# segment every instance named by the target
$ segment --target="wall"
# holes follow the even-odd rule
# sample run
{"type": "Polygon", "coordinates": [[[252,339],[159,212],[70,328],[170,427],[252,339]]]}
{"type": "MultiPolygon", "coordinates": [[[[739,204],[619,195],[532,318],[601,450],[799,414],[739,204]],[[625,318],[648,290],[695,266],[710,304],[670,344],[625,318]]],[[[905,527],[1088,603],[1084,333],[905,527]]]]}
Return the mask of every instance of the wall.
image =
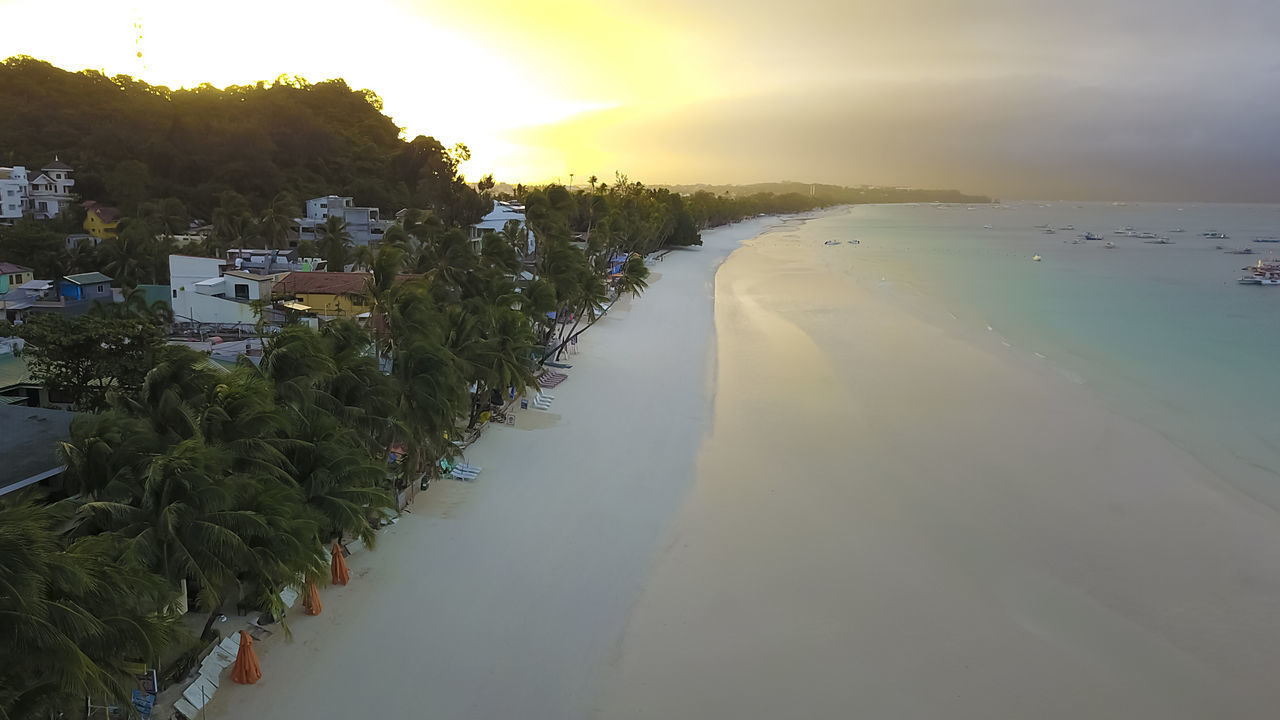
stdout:
{"type": "Polygon", "coordinates": [[[353,298],[341,295],[323,294],[309,294],[297,293],[298,301],[312,308],[312,311],[319,315],[332,316],[343,316],[350,317],[370,311],[371,307],[363,302],[356,302],[353,298]]]}

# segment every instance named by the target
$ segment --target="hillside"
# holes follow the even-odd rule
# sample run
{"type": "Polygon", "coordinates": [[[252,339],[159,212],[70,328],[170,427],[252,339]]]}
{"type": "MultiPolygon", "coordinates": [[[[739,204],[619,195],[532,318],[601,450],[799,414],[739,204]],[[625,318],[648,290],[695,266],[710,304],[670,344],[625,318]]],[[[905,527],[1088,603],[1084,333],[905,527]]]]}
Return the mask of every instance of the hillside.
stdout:
{"type": "Polygon", "coordinates": [[[353,195],[357,203],[393,211],[405,207],[431,208],[451,223],[472,222],[487,206],[457,175],[457,163],[465,157],[465,148],[448,149],[429,136],[403,141],[400,129],[382,111],[381,100],[370,91],[351,89],[342,79],[311,83],[294,77],[219,90],[209,85],[175,91],[122,76],[108,77],[96,71],[69,72],[30,57],[15,57],[0,63],[0,98],[4,98],[4,112],[0,114],[0,164],[38,166],[56,156],[75,167],[78,192],[83,198],[118,204],[127,215],[138,202],[151,198],[178,197],[194,216],[209,219],[222,191],[237,191],[255,208],[262,208],[281,190],[300,198],[330,194],[353,195]]]}

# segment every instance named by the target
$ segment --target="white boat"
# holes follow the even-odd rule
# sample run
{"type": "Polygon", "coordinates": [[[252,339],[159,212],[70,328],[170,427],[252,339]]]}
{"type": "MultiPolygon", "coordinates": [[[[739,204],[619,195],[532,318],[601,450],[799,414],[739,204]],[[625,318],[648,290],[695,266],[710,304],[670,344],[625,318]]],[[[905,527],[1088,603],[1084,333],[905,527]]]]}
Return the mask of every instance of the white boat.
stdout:
{"type": "Polygon", "coordinates": [[[1075,229],[1074,225],[1067,225],[1065,226],[1059,227],[1058,230],[1065,231],[1074,231],[1075,229]]]}
{"type": "Polygon", "coordinates": [[[1172,233],[1182,233],[1186,232],[1186,230],[1182,228],[1176,228],[1170,231],[1172,233]]]}
{"type": "Polygon", "coordinates": [[[1260,259],[1256,265],[1244,268],[1246,274],[1238,279],[1239,284],[1256,285],[1280,285],[1280,262],[1271,262],[1265,263],[1260,259]]]}
{"type": "Polygon", "coordinates": [[[1113,242],[1109,241],[1104,244],[1104,248],[1110,249],[1114,249],[1116,246],[1113,242]]]}
{"type": "Polygon", "coordinates": [[[1150,232],[1139,232],[1134,236],[1141,239],[1155,239],[1158,237],[1157,234],[1150,232]]]}
{"type": "Polygon", "coordinates": [[[838,245],[842,243],[838,240],[829,240],[824,242],[825,245],[838,245]]]}
{"type": "Polygon", "coordinates": [[[985,229],[993,229],[993,226],[989,224],[982,227],[985,229]]]}
{"type": "Polygon", "coordinates": [[[1220,232],[1211,230],[1205,232],[1201,234],[1202,237],[1210,239],[1230,239],[1228,234],[1220,232]]]}
{"type": "Polygon", "coordinates": [[[1033,256],[1032,260],[1038,262],[1042,260],[1041,256],[1037,254],[1033,256]]]}

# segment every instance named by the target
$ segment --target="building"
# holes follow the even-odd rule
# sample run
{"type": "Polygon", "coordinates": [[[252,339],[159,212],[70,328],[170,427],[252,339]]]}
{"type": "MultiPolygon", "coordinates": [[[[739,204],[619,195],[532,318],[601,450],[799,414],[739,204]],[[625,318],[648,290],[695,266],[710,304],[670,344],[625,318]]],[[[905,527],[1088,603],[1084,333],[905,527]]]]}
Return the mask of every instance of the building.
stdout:
{"type": "Polygon", "coordinates": [[[0,454],[6,461],[0,464],[0,495],[11,493],[38,483],[57,485],[58,479],[66,469],[57,456],[57,445],[69,436],[69,428],[75,413],[61,410],[52,410],[0,403],[0,454]]]}
{"type": "Polygon", "coordinates": [[[87,201],[82,204],[86,212],[86,218],[82,226],[87,234],[98,241],[117,238],[120,214],[117,208],[101,205],[93,201],[87,201]]]}
{"type": "Polygon", "coordinates": [[[281,306],[290,310],[309,313],[328,318],[341,317],[357,317],[371,311],[368,288],[372,275],[364,272],[318,272],[308,273],[294,272],[285,276],[275,285],[273,296],[281,306]]]}
{"type": "Polygon", "coordinates": [[[272,296],[272,290],[280,275],[255,273],[234,269],[234,262],[217,258],[169,255],[170,281],[170,302],[174,315],[175,324],[195,329],[203,327],[250,329],[260,320],[254,301],[269,301],[272,296]]]}
{"type": "Polygon", "coordinates": [[[34,277],[32,269],[5,262],[0,262],[0,295],[4,295],[16,289],[25,283],[30,282],[34,277]]]}
{"type": "Polygon", "coordinates": [[[236,269],[256,274],[281,274],[291,272],[310,272],[324,270],[327,265],[326,261],[320,258],[306,258],[300,257],[297,249],[285,250],[249,248],[251,249],[232,249],[227,252],[228,264],[236,269]]]}
{"type": "Polygon", "coordinates": [[[72,188],[75,183],[71,177],[73,169],[55,157],[54,161],[41,168],[41,174],[30,181],[29,197],[26,210],[36,219],[52,219],[71,207],[75,200],[72,188]]]}
{"type": "Polygon", "coordinates": [[[353,243],[359,245],[375,243],[379,241],[386,230],[393,223],[382,219],[379,208],[353,206],[353,198],[332,195],[308,200],[306,206],[306,217],[295,219],[296,225],[295,229],[299,240],[317,241],[321,239],[321,230],[330,216],[341,217],[344,221],[353,243]]]}
{"type": "MultiPolygon", "coordinates": [[[[474,244],[478,245],[482,237],[488,232],[501,233],[505,227],[507,222],[513,220],[519,223],[521,228],[527,230],[525,223],[526,218],[523,204],[496,201],[492,211],[487,214],[480,222],[470,228],[469,236],[474,244]]],[[[532,254],[534,249],[534,241],[531,232],[528,238],[528,245],[521,254],[526,255],[532,254]]]]}
{"type": "Polygon", "coordinates": [[[114,302],[114,292],[110,284],[113,279],[100,272],[91,272],[65,276],[59,284],[59,296],[73,302],[91,302],[96,301],[109,303],[114,302]]]}
{"type": "Polygon", "coordinates": [[[29,192],[29,184],[26,167],[21,166],[13,167],[0,167],[0,222],[10,224],[23,216],[26,210],[26,205],[29,192]]]}

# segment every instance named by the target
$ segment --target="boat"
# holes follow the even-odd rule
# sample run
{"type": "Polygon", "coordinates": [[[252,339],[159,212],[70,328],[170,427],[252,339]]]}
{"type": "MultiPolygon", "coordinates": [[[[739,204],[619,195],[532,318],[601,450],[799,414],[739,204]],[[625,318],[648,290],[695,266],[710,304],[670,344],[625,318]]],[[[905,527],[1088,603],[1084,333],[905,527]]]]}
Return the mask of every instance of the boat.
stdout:
{"type": "Polygon", "coordinates": [[[825,245],[838,245],[842,243],[838,240],[829,240],[824,242],[825,245]]]}
{"type": "Polygon", "coordinates": [[[985,229],[993,229],[993,226],[989,224],[982,227],[985,229]]]}
{"type": "Polygon", "coordinates": [[[1107,241],[1104,245],[1103,247],[1109,249],[1114,249],[1116,246],[1113,242],[1109,241],[1107,241]]]}
{"type": "Polygon", "coordinates": [[[1039,224],[1034,226],[1032,226],[1036,229],[1049,229],[1050,226],[1046,224],[1039,224]]]}
{"type": "Polygon", "coordinates": [[[1210,239],[1229,239],[1229,235],[1221,232],[1211,230],[1200,234],[1202,237],[1210,239]]]}
{"type": "Polygon", "coordinates": [[[1170,231],[1172,233],[1185,233],[1186,231],[1185,229],[1181,228],[1176,228],[1170,231]]]}
{"type": "Polygon", "coordinates": [[[856,239],[851,240],[847,241],[847,244],[852,245],[860,245],[860,240],[856,239]]]}
{"type": "Polygon", "coordinates": [[[1227,254],[1240,255],[1251,255],[1255,252],[1250,248],[1246,248],[1239,249],[1230,249],[1223,251],[1227,254]]]}
{"type": "Polygon", "coordinates": [[[1280,237],[1270,236],[1261,236],[1253,238],[1253,242],[1258,243],[1280,243],[1280,237]]]}
{"type": "Polygon", "coordinates": [[[1157,234],[1150,232],[1140,232],[1133,236],[1142,239],[1155,239],[1159,237],[1157,234]]]}
{"type": "Polygon", "coordinates": [[[1085,232],[1081,237],[1085,240],[1103,240],[1102,236],[1095,234],[1091,232],[1085,232]]]}
{"type": "Polygon", "coordinates": [[[1041,256],[1037,254],[1033,256],[1032,260],[1038,262],[1042,260],[1041,256]]]}
{"type": "Polygon", "coordinates": [[[1156,237],[1153,239],[1149,239],[1142,241],[1147,244],[1152,244],[1165,245],[1174,244],[1171,240],[1165,237],[1156,237]]]}
{"type": "Polygon", "coordinates": [[[1280,262],[1274,261],[1264,263],[1260,259],[1256,265],[1243,268],[1246,274],[1238,279],[1239,284],[1256,285],[1280,285],[1280,262]]]}
{"type": "Polygon", "coordinates": [[[1056,234],[1056,231],[1051,228],[1047,228],[1042,230],[1043,235],[1044,234],[1056,234]]]}
{"type": "Polygon", "coordinates": [[[1066,225],[1068,226],[1063,226],[1058,228],[1058,230],[1065,231],[1074,231],[1075,229],[1074,225],[1066,225]]]}

